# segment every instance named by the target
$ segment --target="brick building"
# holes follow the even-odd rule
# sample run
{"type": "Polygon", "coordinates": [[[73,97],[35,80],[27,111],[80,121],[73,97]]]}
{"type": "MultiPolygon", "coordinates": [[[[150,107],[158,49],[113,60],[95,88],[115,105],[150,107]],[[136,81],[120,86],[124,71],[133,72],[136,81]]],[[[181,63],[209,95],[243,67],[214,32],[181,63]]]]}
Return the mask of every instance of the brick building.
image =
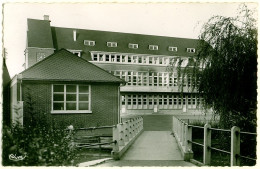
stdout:
{"type": "Polygon", "coordinates": [[[149,114],[154,113],[165,114],[201,114],[200,106],[202,99],[196,93],[196,91],[191,91],[190,88],[193,83],[189,76],[184,77],[184,84],[183,93],[179,91],[180,80],[177,76],[177,72],[172,73],[167,71],[167,66],[178,58],[183,59],[182,68],[189,64],[188,59],[196,54],[196,48],[198,43],[198,39],[190,39],[170,37],[125,33],[92,30],[72,28],[56,27],[52,26],[48,16],[44,16],[44,20],[28,19],[27,46],[25,52],[25,70],[46,57],[47,57],[55,51],[63,48],[109,72],[126,81],[126,85],[120,87],[120,111],[122,115],[133,114],[149,114]]]}
{"type": "Polygon", "coordinates": [[[48,122],[54,122],[64,126],[72,125],[74,126],[81,127],[118,124],[119,120],[119,87],[124,81],[112,75],[104,70],[64,49],[61,49],[53,54],[30,67],[13,78],[11,84],[11,105],[17,105],[18,109],[12,109],[11,115],[12,121],[18,120],[25,125],[32,119],[32,113],[33,115],[33,119],[42,120],[43,117],[48,122]]]}

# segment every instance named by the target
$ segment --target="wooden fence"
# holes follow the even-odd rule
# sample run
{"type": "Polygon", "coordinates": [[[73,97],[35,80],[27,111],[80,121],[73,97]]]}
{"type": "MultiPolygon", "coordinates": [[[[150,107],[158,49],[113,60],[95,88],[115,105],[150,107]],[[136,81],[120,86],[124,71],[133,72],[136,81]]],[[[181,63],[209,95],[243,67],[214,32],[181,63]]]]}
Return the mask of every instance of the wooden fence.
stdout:
{"type": "Polygon", "coordinates": [[[256,135],[256,133],[242,132],[239,127],[234,126],[230,130],[214,128],[211,128],[210,124],[205,124],[204,127],[200,126],[189,125],[189,124],[173,116],[173,129],[172,129],[182,153],[184,160],[189,161],[193,159],[192,143],[203,147],[203,163],[200,165],[210,165],[211,163],[211,150],[214,150],[228,154],[230,154],[230,165],[233,166],[240,166],[240,159],[243,158],[251,160],[257,160],[252,158],[240,155],[240,134],[256,135]],[[227,151],[215,148],[211,146],[211,131],[213,130],[225,132],[229,132],[231,135],[231,144],[230,151],[227,151]],[[204,135],[203,144],[192,141],[192,128],[200,128],[204,130],[204,135]]]}

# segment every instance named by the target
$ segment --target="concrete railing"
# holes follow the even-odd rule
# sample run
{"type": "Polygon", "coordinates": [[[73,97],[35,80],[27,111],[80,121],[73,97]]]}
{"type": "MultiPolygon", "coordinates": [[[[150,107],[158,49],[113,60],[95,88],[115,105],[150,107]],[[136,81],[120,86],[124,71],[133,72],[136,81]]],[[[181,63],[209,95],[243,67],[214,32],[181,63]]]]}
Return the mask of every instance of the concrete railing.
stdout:
{"type": "Polygon", "coordinates": [[[118,124],[113,127],[113,139],[114,143],[113,147],[112,154],[113,159],[118,160],[121,158],[121,157],[135,140],[142,132],[143,130],[143,118],[141,117],[136,117],[138,118],[133,118],[122,123],[118,124]]]}
{"type": "Polygon", "coordinates": [[[240,134],[246,134],[255,135],[256,137],[256,133],[242,132],[240,131],[239,127],[234,126],[229,130],[213,128],[208,124],[205,124],[204,127],[198,126],[190,125],[181,120],[180,120],[173,116],[173,132],[183,156],[185,161],[190,161],[192,160],[201,165],[210,165],[211,161],[211,150],[219,151],[223,153],[230,154],[230,165],[233,166],[239,166],[240,164],[240,159],[243,158],[251,160],[257,160],[255,159],[240,155],[240,134]],[[231,136],[231,148],[230,152],[212,147],[211,146],[211,131],[214,130],[225,132],[230,132],[231,136]],[[200,128],[204,130],[204,140],[203,144],[198,143],[192,141],[192,128],[200,128]],[[193,159],[192,144],[195,144],[203,147],[203,163],[201,163],[193,159]]]}

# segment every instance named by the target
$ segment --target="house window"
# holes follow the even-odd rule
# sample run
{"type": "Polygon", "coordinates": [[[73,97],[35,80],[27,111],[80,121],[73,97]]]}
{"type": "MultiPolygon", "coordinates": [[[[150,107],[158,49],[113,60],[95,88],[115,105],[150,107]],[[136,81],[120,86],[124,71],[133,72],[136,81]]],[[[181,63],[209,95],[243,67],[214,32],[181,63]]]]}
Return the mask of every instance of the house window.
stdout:
{"type": "Polygon", "coordinates": [[[95,46],[95,41],[88,40],[84,40],[84,45],[89,46],[95,46]]]}
{"type": "Polygon", "coordinates": [[[92,57],[93,57],[92,60],[94,61],[98,61],[98,54],[93,54],[92,57]]]}
{"type": "Polygon", "coordinates": [[[88,85],[53,85],[52,95],[53,97],[52,102],[53,100],[53,107],[52,112],[55,113],[71,113],[90,113],[90,86],[88,85]]]}
{"type": "Polygon", "coordinates": [[[168,50],[173,52],[177,52],[177,47],[170,46],[169,45],[168,50]]]}
{"type": "Polygon", "coordinates": [[[81,50],[67,50],[70,52],[80,57],[81,55],[81,50]]]}
{"type": "Polygon", "coordinates": [[[195,48],[187,48],[187,52],[190,53],[195,53],[195,48]]]}
{"type": "Polygon", "coordinates": [[[125,105],[125,96],[123,95],[121,96],[122,104],[123,105],[125,105]]]}
{"type": "Polygon", "coordinates": [[[162,95],[159,95],[159,105],[162,105],[163,100],[162,95]]]}
{"type": "Polygon", "coordinates": [[[46,53],[42,52],[37,52],[36,54],[37,60],[37,62],[41,61],[42,59],[46,58],[46,53]]]}
{"type": "Polygon", "coordinates": [[[147,96],[145,95],[143,95],[143,105],[146,105],[147,103],[147,96]]]}
{"type": "Polygon", "coordinates": [[[149,45],[149,50],[158,50],[158,45],[149,45]]]}
{"type": "Polygon", "coordinates": [[[107,46],[110,47],[117,47],[117,42],[107,42],[107,46]]]}
{"type": "Polygon", "coordinates": [[[164,95],[164,105],[167,105],[167,99],[168,101],[167,95],[164,95]]]}
{"type": "Polygon", "coordinates": [[[134,49],[138,49],[138,44],[134,44],[130,43],[128,45],[129,48],[134,49]]]}
{"type": "Polygon", "coordinates": [[[133,95],[133,105],[136,105],[137,103],[136,95],[133,95]]]}
{"type": "Polygon", "coordinates": [[[153,96],[151,95],[149,95],[149,105],[153,105],[153,96]]]}

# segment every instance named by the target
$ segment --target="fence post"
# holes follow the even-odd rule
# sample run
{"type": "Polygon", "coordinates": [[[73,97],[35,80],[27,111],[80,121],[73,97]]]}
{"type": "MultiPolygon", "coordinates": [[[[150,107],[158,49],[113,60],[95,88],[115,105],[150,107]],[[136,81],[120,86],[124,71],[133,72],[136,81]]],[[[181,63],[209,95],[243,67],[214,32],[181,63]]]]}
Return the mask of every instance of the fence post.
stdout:
{"type": "Polygon", "coordinates": [[[123,123],[124,135],[124,141],[127,142],[129,141],[129,129],[128,131],[129,126],[128,121],[126,121],[123,123]]]}
{"type": "Polygon", "coordinates": [[[240,158],[237,156],[240,155],[240,128],[235,126],[234,125],[231,129],[231,166],[240,166],[240,158]]]}
{"type": "Polygon", "coordinates": [[[208,124],[205,124],[204,127],[204,141],[203,156],[203,163],[206,165],[210,165],[211,159],[211,149],[209,148],[211,145],[211,130],[208,128],[212,127],[208,124]]]}
{"type": "Polygon", "coordinates": [[[192,151],[192,143],[188,141],[192,141],[192,127],[191,127],[187,125],[187,149],[190,151],[192,151]]]}
{"type": "Polygon", "coordinates": [[[118,123],[119,137],[119,143],[118,141],[119,146],[124,146],[125,145],[124,140],[124,134],[123,125],[121,122],[119,125],[118,123]]]}
{"type": "Polygon", "coordinates": [[[114,140],[113,148],[113,152],[118,152],[119,150],[119,144],[118,146],[119,138],[119,132],[116,124],[113,128],[113,142],[114,140]]]}
{"type": "Polygon", "coordinates": [[[183,120],[182,122],[182,146],[186,145],[185,144],[185,124],[183,120]]]}

